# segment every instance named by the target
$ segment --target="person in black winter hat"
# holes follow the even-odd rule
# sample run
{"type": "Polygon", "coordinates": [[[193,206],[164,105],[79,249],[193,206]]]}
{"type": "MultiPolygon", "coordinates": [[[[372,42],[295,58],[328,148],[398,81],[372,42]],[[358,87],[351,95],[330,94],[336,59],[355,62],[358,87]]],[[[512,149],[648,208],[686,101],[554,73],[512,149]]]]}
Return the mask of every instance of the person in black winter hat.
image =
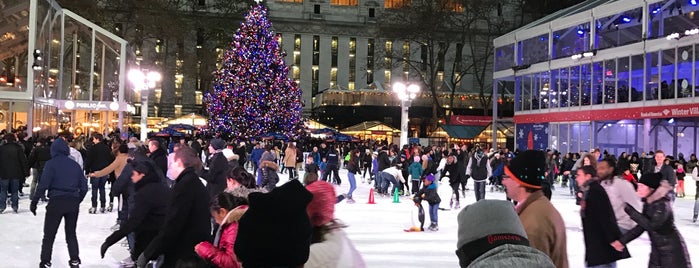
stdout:
{"type": "Polygon", "coordinates": [[[297,180],[293,180],[267,193],[252,193],[248,196],[249,202],[249,208],[239,221],[239,229],[234,248],[236,255],[245,267],[296,267],[301,266],[308,260],[310,247],[312,228],[306,209],[313,197],[311,193],[297,180]]]}

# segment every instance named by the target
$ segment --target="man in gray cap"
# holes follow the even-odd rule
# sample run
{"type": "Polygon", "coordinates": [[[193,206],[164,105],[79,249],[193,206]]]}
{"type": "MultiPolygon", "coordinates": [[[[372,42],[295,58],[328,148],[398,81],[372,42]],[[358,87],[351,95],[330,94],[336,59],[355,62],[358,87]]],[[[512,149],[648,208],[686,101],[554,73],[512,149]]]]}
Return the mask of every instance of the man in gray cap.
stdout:
{"type": "Polygon", "coordinates": [[[541,268],[555,267],[550,258],[542,252],[530,246],[527,235],[514,210],[512,203],[501,200],[488,200],[484,199],[465,207],[457,216],[458,226],[458,235],[456,255],[458,256],[460,267],[478,268],[495,267],[541,268]]]}
{"type": "Polygon", "coordinates": [[[228,162],[225,156],[223,155],[222,150],[226,148],[226,142],[218,138],[210,140],[209,152],[211,156],[208,162],[208,170],[203,177],[207,182],[206,188],[209,191],[210,199],[221,193],[226,187],[226,173],[228,166],[228,162]]]}

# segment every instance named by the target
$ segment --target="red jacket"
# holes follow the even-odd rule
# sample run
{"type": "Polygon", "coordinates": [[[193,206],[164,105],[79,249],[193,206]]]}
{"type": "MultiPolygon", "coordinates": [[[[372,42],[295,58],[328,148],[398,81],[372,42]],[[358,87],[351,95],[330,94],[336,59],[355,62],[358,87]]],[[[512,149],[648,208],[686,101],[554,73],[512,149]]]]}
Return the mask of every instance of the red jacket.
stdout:
{"type": "Polygon", "coordinates": [[[248,206],[244,205],[235,208],[228,213],[222,224],[222,232],[220,233],[218,247],[215,246],[208,241],[199,243],[195,249],[197,254],[202,258],[209,261],[219,268],[237,268],[242,267],[241,263],[238,261],[234,251],[234,246],[238,230],[238,222],[239,220],[248,208],[248,206]]]}

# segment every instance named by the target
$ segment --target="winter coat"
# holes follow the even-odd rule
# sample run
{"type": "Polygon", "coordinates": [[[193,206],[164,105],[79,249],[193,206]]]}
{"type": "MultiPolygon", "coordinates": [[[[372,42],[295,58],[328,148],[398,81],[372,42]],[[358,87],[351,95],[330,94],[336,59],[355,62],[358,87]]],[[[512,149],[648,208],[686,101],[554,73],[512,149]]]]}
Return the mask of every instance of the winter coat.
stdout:
{"type": "Polygon", "coordinates": [[[22,179],[29,176],[29,168],[25,154],[24,150],[20,144],[13,142],[11,142],[4,145],[0,146],[0,179],[22,179]]]}
{"type": "Polygon", "coordinates": [[[413,162],[413,163],[409,165],[408,170],[412,181],[419,181],[421,177],[423,171],[422,166],[419,162],[413,162]]]}
{"type": "Polygon", "coordinates": [[[391,165],[391,161],[387,152],[385,151],[380,151],[377,157],[378,161],[377,159],[378,165],[377,163],[378,169],[378,171],[382,171],[385,169],[390,167],[391,165]]]}
{"type": "Polygon", "coordinates": [[[619,240],[622,244],[626,244],[638,237],[646,230],[651,241],[651,250],[648,267],[669,268],[676,268],[691,267],[690,258],[683,238],[674,224],[674,216],[672,210],[672,203],[667,194],[672,190],[672,186],[665,181],[661,181],[661,185],[648,197],[645,199],[642,214],[629,205],[626,206],[626,211],[629,215],[638,225],[623,235],[619,240]]]}
{"type": "Polygon", "coordinates": [[[614,213],[617,225],[623,229],[628,230],[636,226],[636,223],[624,212],[625,204],[630,204],[638,210],[642,209],[642,204],[640,198],[638,197],[632,184],[624,179],[617,177],[611,180],[604,180],[599,183],[604,188],[606,192],[614,213]]]}
{"type": "Polygon", "coordinates": [[[378,172],[379,171],[378,166],[378,162],[377,158],[373,158],[372,160],[372,164],[371,173],[374,174],[378,172]]]}
{"type": "Polygon", "coordinates": [[[465,174],[470,176],[476,181],[482,181],[492,176],[492,169],[490,164],[490,160],[484,155],[479,157],[478,154],[473,154],[475,155],[471,157],[465,170],[465,174]]]}
{"type": "MultiPolygon", "coordinates": [[[[130,209],[129,217],[123,222],[118,230],[114,232],[106,239],[105,243],[111,246],[116,243],[130,233],[134,232],[137,239],[141,237],[140,233],[151,233],[156,232],[162,228],[167,214],[168,204],[172,194],[170,190],[166,185],[162,183],[161,178],[155,171],[157,168],[154,163],[149,160],[136,160],[143,161],[151,166],[151,171],[138,182],[134,186],[133,205],[130,209]]],[[[138,241],[141,242],[150,242],[148,241],[138,241]]]]}
{"type": "Polygon", "coordinates": [[[575,164],[575,160],[574,162],[572,158],[565,158],[562,160],[561,169],[561,173],[565,172],[566,171],[571,171],[573,168],[575,164]]]}
{"type": "Polygon", "coordinates": [[[613,248],[610,244],[621,237],[621,232],[618,227],[615,215],[607,193],[597,180],[589,180],[583,187],[584,195],[580,210],[586,251],[585,256],[586,266],[593,266],[607,264],[630,257],[628,250],[620,252],[613,248]]]}
{"type": "Polygon", "coordinates": [[[663,164],[660,168],[659,172],[662,174],[662,178],[663,180],[667,180],[670,184],[670,185],[674,187],[677,183],[677,179],[675,171],[671,166],[663,164]]]}
{"type": "Polygon", "coordinates": [[[57,139],[51,146],[51,160],[47,161],[43,171],[32,202],[38,202],[38,200],[48,189],[48,196],[51,200],[56,199],[67,199],[81,202],[84,198],[87,192],[87,180],[84,175],[82,170],[79,165],[68,157],[69,153],[69,148],[67,143],[61,139],[57,139]]]}
{"type": "Polygon", "coordinates": [[[304,169],[305,173],[305,174],[309,174],[313,173],[317,175],[320,173],[318,173],[320,169],[318,165],[316,163],[312,163],[310,164],[306,164],[304,169]]]}
{"type": "Polygon", "coordinates": [[[264,149],[260,148],[255,148],[257,149],[253,149],[250,157],[251,161],[258,164],[259,166],[260,158],[261,158],[263,153],[265,152],[264,149]]]}
{"type": "Polygon", "coordinates": [[[158,235],[149,245],[143,253],[146,258],[150,260],[157,258],[158,255],[165,254],[165,259],[163,267],[174,267],[177,259],[195,258],[194,246],[200,242],[210,239],[211,227],[209,207],[209,195],[206,189],[200,180],[194,169],[190,167],[185,169],[177,178],[173,190],[172,197],[167,209],[167,214],[164,222],[158,235]]]}
{"type": "Polygon", "coordinates": [[[44,167],[46,162],[51,159],[50,148],[47,146],[42,144],[41,146],[34,147],[28,159],[28,166],[37,169],[40,173],[44,167]]]}
{"type": "Polygon", "coordinates": [[[556,267],[561,268],[567,268],[568,264],[565,223],[559,213],[545,196],[542,191],[535,191],[523,202],[520,203],[515,207],[526,233],[532,247],[541,251],[551,258],[556,267]]]}
{"type": "Polygon", "coordinates": [[[114,172],[116,177],[119,177],[127,163],[128,154],[124,153],[119,153],[112,163],[108,166],[100,170],[96,171],[93,172],[95,177],[101,177],[109,175],[112,172],[114,172]]]}
{"type": "Polygon", "coordinates": [[[421,188],[415,195],[414,200],[416,203],[420,203],[423,199],[424,200],[428,202],[428,204],[433,205],[438,204],[442,201],[437,191],[437,186],[434,182],[428,186],[421,188]]]}
{"type": "Polygon", "coordinates": [[[238,231],[238,222],[248,208],[247,204],[235,208],[228,213],[217,231],[215,245],[207,241],[199,243],[196,253],[203,259],[212,263],[215,267],[224,268],[235,268],[242,267],[234,252],[234,246],[238,231]]]}
{"type": "Polygon", "coordinates": [[[114,161],[114,157],[110,148],[104,141],[96,144],[91,147],[88,152],[85,160],[84,158],[84,167],[87,172],[92,172],[101,170],[110,165],[114,161]]]}
{"type": "Polygon", "coordinates": [[[214,198],[217,195],[223,192],[227,186],[227,176],[226,172],[229,168],[228,165],[228,161],[222,152],[217,152],[211,157],[209,165],[209,169],[203,177],[207,182],[206,188],[209,192],[210,198],[214,198]]]}
{"type": "Polygon", "coordinates": [[[537,268],[552,268],[557,267],[552,263],[551,259],[542,252],[534,248],[529,246],[510,244],[504,244],[490,250],[479,256],[466,267],[471,268],[493,268],[498,267],[537,268]]]}
{"type": "Polygon", "coordinates": [[[285,167],[295,167],[296,161],[296,149],[295,149],[288,147],[287,147],[285,151],[285,155],[283,161],[285,167]]]}
{"type": "Polygon", "coordinates": [[[451,185],[461,182],[460,178],[462,177],[458,174],[458,166],[457,162],[455,162],[451,164],[445,164],[444,170],[442,174],[442,177],[448,177],[450,186],[451,185]]]}
{"type": "Polygon", "coordinates": [[[152,152],[149,156],[150,160],[151,158],[161,170],[163,174],[167,174],[168,166],[168,161],[166,152],[163,149],[159,148],[156,151],[152,152]]]}
{"type": "Polygon", "coordinates": [[[347,165],[347,169],[349,173],[353,173],[354,174],[359,173],[359,158],[355,158],[351,158],[347,165]]]}
{"type": "Polygon", "coordinates": [[[329,149],[326,155],[325,156],[325,160],[328,166],[329,165],[338,165],[339,163],[339,153],[334,149],[329,149]]]}
{"type": "Polygon", "coordinates": [[[233,152],[233,150],[229,149],[223,149],[222,152],[228,163],[228,165],[231,170],[235,168],[240,166],[240,155],[233,152]]]}
{"type": "Polygon", "coordinates": [[[308,261],[302,266],[305,268],[360,268],[367,267],[362,257],[346,234],[342,229],[335,229],[324,235],[324,242],[311,244],[308,261]]]}

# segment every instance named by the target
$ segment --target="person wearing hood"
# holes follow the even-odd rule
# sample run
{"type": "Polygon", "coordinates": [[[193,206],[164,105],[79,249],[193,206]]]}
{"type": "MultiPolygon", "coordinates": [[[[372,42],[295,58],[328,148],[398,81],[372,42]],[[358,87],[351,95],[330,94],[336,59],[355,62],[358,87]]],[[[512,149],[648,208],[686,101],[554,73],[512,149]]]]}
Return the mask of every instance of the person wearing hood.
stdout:
{"type": "Polygon", "coordinates": [[[687,268],[691,267],[690,257],[683,238],[674,224],[674,217],[672,209],[672,186],[665,178],[663,174],[657,173],[648,173],[641,176],[638,186],[637,192],[640,197],[643,198],[644,204],[642,212],[638,211],[632,206],[627,203],[625,211],[638,225],[626,233],[618,240],[611,243],[614,248],[619,251],[626,250],[624,245],[637,238],[646,230],[651,241],[651,251],[649,259],[648,267],[660,267],[687,268]]]}
{"type": "Polygon", "coordinates": [[[458,226],[458,236],[456,253],[461,268],[468,268],[515,267],[520,268],[552,268],[556,267],[548,256],[530,245],[527,234],[519,220],[511,202],[500,200],[481,200],[473,204],[464,207],[457,216],[458,226]]]}
{"type": "Polygon", "coordinates": [[[228,161],[223,152],[227,144],[222,140],[217,138],[210,141],[210,145],[208,149],[211,156],[208,162],[208,169],[202,177],[207,181],[206,187],[211,198],[212,198],[221,193],[226,187],[226,172],[228,169],[228,161]]]}
{"type": "Polygon", "coordinates": [[[76,232],[77,222],[79,211],[79,205],[86,195],[88,189],[87,182],[82,169],[77,163],[69,158],[70,151],[67,143],[61,139],[56,139],[51,146],[51,160],[46,162],[39,184],[30,205],[30,211],[36,216],[38,200],[47,191],[50,199],[46,208],[46,213],[44,223],[44,236],[42,242],[40,267],[51,267],[51,261],[52,249],[58,227],[64,218],[65,235],[70,258],[69,264],[71,268],[79,267],[80,262],[78,242],[76,232]]]}
{"type": "Polygon", "coordinates": [[[172,190],[172,197],[169,202],[164,224],[162,225],[159,233],[138,258],[138,267],[144,267],[149,260],[155,260],[160,254],[164,255],[163,267],[175,267],[178,262],[185,263],[195,262],[197,257],[193,249],[196,244],[203,241],[208,241],[211,235],[211,225],[209,209],[209,194],[197,175],[202,166],[201,161],[193,150],[186,146],[175,151],[172,174],[177,176],[176,182],[172,190]]]}
{"type": "Polygon", "coordinates": [[[120,228],[107,237],[101,247],[100,252],[103,259],[108,248],[132,232],[134,232],[135,239],[133,248],[131,253],[131,258],[134,262],[148,245],[157,235],[164,222],[171,193],[165,184],[163,184],[157,168],[152,161],[144,159],[142,160],[135,160],[130,163],[131,171],[131,180],[134,185],[133,205],[128,218],[121,223],[120,228]]]}
{"type": "Polygon", "coordinates": [[[476,201],[478,201],[485,198],[485,194],[486,192],[485,188],[487,179],[492,176],[492,168],[490,163],[490,159],[485,155],[483,150],[479,148],[471,157],[466,168],[466,175],[471,177],[474,181],[474,186],[476,201]]]}

